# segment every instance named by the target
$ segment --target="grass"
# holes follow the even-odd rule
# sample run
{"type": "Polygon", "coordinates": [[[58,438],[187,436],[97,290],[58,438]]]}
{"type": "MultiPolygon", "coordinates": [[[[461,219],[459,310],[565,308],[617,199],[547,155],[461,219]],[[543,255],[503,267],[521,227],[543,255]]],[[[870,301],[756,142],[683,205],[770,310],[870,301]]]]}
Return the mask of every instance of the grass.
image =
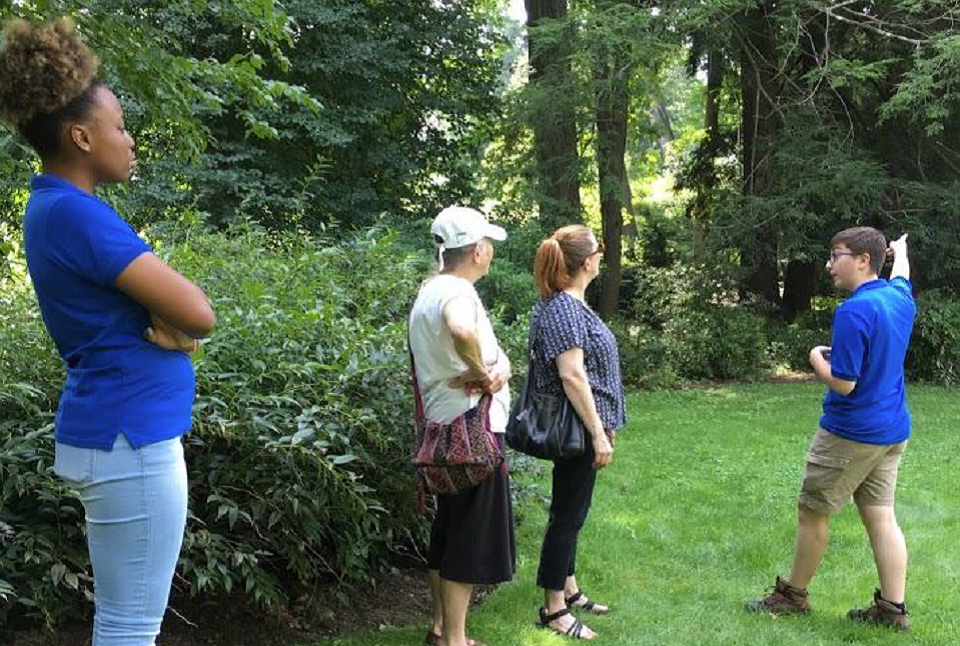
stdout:
{"type": "MultiPolygon", "coordinates": [[[[960,458],[960,391],[918,386],[909,391],[915,435],[901,465],[897,511],[910,548],[907,601],[915,627],[907,634],[852,624],[843,619],[848,608],[868,604],[877,581],[870,548],[852,504],[831,521],[830,548],[810,589],[815,612],[808,618],[775,618],[743,612],[742,603],[765,592],[777,574],[788,575],[795,527],[795,502],[806,449],[817,423],[823,389],[813,384],[756,384],[631,395],[629,402],[630,423],[619,440],[613,466],[600,474],[591,514],[581,535],[578,576],[586,591],[616,609],[607,617],[588,619],[603,644],[662,644],[674,646],[762,644],[795,645],[899,644],[952,645],[960,643],[960,618],[955,614],[960,566],[960,532],[955,479],[960,458]]],[[[492,646],[545,646],[572,642],[534,628],[533,621],[543,595],[534,585],[540,540],[545,522],[543,496],[526,496],[518,511],[519,570],[515,580],[499,589],[468,617],[469,633],[492,646]]],[[[331,639],[318,646],[393,646],[421,644],[426,624],[331,639]]],[[[543,495],[549,492],[549,473],[521,475],[519,484],[535,485],[543,495]]]]}

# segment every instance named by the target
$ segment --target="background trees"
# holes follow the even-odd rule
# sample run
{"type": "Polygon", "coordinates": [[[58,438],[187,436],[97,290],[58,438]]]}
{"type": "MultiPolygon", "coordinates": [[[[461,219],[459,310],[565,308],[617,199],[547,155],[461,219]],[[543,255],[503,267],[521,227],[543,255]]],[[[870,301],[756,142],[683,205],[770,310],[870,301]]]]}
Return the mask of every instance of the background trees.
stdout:
{"type": "MultiPolygon", "coordinates": [[[[489,276],[479,285],[519,374],[525,352],[527,315],[535,297],[530,274],[536,244],[559,225],[583,221],[606,243],[604,274],[587,296],[618,335],[628,386],[665,387],[691,380],[755,378],[776,370],[805,369],[809,347],[827,341],[836,296],[822,269],[835,231],[860,223],[880,227],[890,238],[909,231],[920,314],[907,366],[911,378],[953,383],[960,381],[960,7],[952,0],[291,0],[17,0],[0,5],[0,19],[73,16],[103,59],[103,76],[120,94],[142,160],[135,181],[102,193],[169,258],[213,293],[224,324],[197,364],[200,395],[195,413],[194,514],[180,571],[182,592],[245,590],[252,598],[277,605],[322,580],[361,583],[422,540],[422,520],[412,515],[412,481],[402,461],[407,439],[394,420],[407,419],[402,314],[433,256],[424,220],[454,201],[483,208],[511,229],[489,276]],[[342,491],[341,506],[323,507],[324,486],[342,491]]],[[[25,613],[52,621],[83,606],[89,585],[76,500],[50,476],[51,422],[62,380],[57,360],[41,327],[20,252],[20,221],[36,159],[9,129],[0,128],[0,615],[25,613]]]]}

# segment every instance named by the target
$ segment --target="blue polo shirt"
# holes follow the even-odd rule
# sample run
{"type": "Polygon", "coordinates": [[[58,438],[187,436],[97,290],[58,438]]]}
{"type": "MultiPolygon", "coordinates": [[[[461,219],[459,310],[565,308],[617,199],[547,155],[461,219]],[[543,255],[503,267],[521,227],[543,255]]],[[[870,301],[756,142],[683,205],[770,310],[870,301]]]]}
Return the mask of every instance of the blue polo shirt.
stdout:
{"type": "Polygon", "coordinates": [[[45,326],[65,363],[66,379],[56,417],[56,440],[72,446],[110,450],[118,433],[122,432],[134,448],[177,437],[188,431],[195,392],[194,374],[190,358],[183,352],[165,350],[143,339],[143,332],[149,325],[149,312],[115,287],[118,276],[135,259],[152,248],[105,202],[56,177],[41,175],[34,177],[24,220],[24,239],[26,260],[45,326]]]}
{"type": "Polygon", "coordinates": [[[880,279],[863,284],[836,309],[834,316],[830,361],[832,376],[857,383],[855,388],[847,397],[829,390],[824,400],[821,427],[841,437],[862,443],[886,445],[904,442],[910,435],[911,419],[907,407],[903,366],[914,323],[916,309],[910,281],[900,277],[889,281],[880,279]]]}

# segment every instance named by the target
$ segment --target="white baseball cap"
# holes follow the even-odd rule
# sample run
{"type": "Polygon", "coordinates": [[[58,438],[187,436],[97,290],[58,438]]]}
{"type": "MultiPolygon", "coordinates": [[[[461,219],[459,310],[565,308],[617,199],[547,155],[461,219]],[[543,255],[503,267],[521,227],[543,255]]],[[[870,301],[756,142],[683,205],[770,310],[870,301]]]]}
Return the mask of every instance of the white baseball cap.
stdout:
{"type": "Polygon", "coordinates": [[[504,241],[507,237],[507,233],[502,227],[490,224],[482,213],[472,208],[457,206],[452,206],[444,209],[437,215],[431,226],[431,232],[434,236],[438,236],[443,240],[442,247],[449,249],[464,247],[478,242],[485,237],[497,241],[504,241]]]}

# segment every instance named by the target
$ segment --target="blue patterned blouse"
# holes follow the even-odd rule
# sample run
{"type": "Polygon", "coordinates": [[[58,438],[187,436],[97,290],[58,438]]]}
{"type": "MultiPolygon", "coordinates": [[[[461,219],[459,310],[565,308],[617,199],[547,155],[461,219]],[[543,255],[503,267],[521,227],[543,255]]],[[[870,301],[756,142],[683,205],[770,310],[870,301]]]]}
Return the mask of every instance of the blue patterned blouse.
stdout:
{"type": "Polygon", "coordinates": [[[558,395],[564,393],[556,361],[559,354],[576,347],[583,349],[585,368],[599,417],[606,431],[618,431],[626,422],[626,417],[618,348],[615,337],[606,325],[586,304],[565,292],[557,292],[536,302],[531,318],[531,336],[537,391],[558,395]],[[535,330],[536,338],[532,337],[535,330]]]}

